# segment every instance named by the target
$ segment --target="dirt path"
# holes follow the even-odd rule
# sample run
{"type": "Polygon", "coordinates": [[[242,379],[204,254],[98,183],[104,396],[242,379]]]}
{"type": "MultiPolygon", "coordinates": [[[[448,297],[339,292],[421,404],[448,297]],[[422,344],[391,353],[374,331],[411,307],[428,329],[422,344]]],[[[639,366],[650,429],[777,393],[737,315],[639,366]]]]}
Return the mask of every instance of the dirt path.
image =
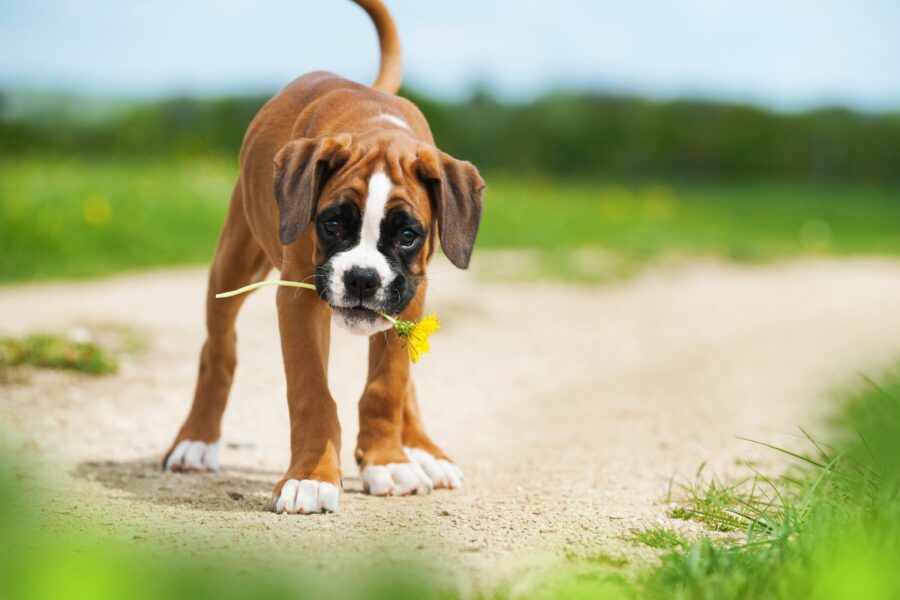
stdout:
{"type": "Polygon", "coordinates": [[[689,475],[704,461],[718,474],[733,472],[737,459],[776,460],[772,453],[736,439],[740,436],[787,444],[799,425],[815,425],[830,408],[826,391],[900,355],[900,263],[875,260],[798,262],[763,268],[708,265],[648,274],[632,282],[596,288],[538,284],[484,284],[443,264],[435,266],[429,303],[446,325],[433,340],[433,353],[414,368],[428,427],[466,472],[465,489],[419,497],[377,499],[362,494],[352,456],[356,430],[355,403],[363,385],[366,343],[337,330],[332,341],[331,379],[344,427],[345,492],[337,515],[295,518],[266,512],[270,492],[288,460],[288,427],[271,289],[260,291],[249,301],[239,323],[240,362],[224,427],[223,473],[197,476],[163,474],[157,462],[189,407],[202,333],[201,299],[206,275],[200,270],[162,272],[89,283],[30,286],[0,290],[0,334],[107,324],[132,326],[147,338],[149,348],[127,364],[120,375],[97,379],[50,372],[29,373],[28,382],[0,385],[0,418],[22,455],[42,464],[46,476],[35,483],[55,514],[98,521],[161,552],[191,536],[215,551],[244,547],[264,561],[274,556],[326,568],[337,555],[367,556],[413,552],[420,561],[450,560],[438,569],[466,587],[492,582],[564,553],[605,552],[639,559],[649,552],[624,540],[630,530],[665,519],[664,493],[673,474],[689,475]]]}

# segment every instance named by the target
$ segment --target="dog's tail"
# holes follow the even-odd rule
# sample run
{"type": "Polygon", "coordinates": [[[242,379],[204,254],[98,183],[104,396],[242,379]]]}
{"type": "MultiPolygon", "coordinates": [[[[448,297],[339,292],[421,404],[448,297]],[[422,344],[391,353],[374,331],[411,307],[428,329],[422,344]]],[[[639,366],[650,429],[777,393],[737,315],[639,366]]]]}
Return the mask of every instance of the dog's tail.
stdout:
{"type": "Polygon", "coordinates": [[[401,47],[398,34],[393,20],[387,9],[380,0],[352,0],[367,12],[374,24],[379,38],[380,48],[380,65],[379,72],[372,86],[376,89],[394,95],[400,88],[402,77],[402,68],[401,47]]]}

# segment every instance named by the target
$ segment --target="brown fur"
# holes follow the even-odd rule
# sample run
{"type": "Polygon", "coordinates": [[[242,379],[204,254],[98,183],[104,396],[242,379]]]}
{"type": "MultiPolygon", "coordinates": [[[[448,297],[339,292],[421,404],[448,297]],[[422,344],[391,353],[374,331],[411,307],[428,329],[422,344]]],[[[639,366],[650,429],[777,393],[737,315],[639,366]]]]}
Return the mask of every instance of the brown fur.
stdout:
{"type": "MultiPolygon", "coordinates": [[[[427,242],[413,270],[423,274],[434,251],[435,229],[449,259],[463,269],[468,264],[480,216],[483,182],[472,164],[454,159],[436,149],[425,118],[410,101],[391,95],[400,84],[399,45],[391,18],[378,0],[358,1],[377,23],[383,55],[379,76],[373,89],[324,72],[309,73],[292,82],[263,107],[249,127],[240,154],[240,171],[209,275],[207,298],[207,340],[201,353],[198,381],[192,408],[172,447],[184,440],[214,442],[220,438],[220,425],[236,364],[234,321],[246,295],[217,301],[214,295],[264,278],[273,267],[280,270],[282,280],[311,281],[321,257],[314,227],[307,227],[316,212],[337,199],[340,192],[362,205],[366,197],[367,176],[380,167],[395,185],[389,205],[405,202],[428,228],[427,242]],[[383,113],[399,116],[409,125],[409,131],[378,118],[383,113]]],[[[315,293],[279,287],[276,299],[291,425],[291,460],[286,475],[274,490],[276,498],[286,479],[312,479],[339,484],[341,431],[327,379],[331,309],[315,293]]],[[[359,405],[360,428],[355,456],[361,466],[406,462],[403,446],[422,448],[438,458],[447,458],[424,432],[410,373],[410,363],[401,341],[392,335],[373,335],[369,340],[368,380],[359,405]]],[[[415,320],[422,316],[426,288],[423,283],[401,318],[415,320]]]]}

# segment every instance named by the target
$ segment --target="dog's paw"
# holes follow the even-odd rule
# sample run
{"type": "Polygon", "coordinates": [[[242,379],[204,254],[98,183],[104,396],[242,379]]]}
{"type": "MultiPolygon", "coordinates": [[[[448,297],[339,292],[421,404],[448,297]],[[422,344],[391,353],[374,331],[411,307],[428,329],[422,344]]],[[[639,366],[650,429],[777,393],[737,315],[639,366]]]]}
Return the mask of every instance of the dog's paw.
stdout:
{"type": "Polygon", "coordinates": [[[334,512],[337,508],[340,496],[340,489],[335,484],[308,479],[301,480],[289,479],[283,485],[279,495],[273,500],[273,509],[275,513],[302,514],[306,515],[315,513],[334,512]]]}
{"type": "Polygon", "coordinates": [[[462,485],[463,475],[461,469],[456,465],[445,459],[436,459],[429,452],[416,448],[404,448],[404,451],[411,462],[419,466],[431,480],[435,489],[441,488],[454,489],[459,489],[462,485]]]}
{"type": "Polygon", "coordinates": [[[219,471],[219,442],[208,443],[197,441],[184,440],[178,443],[165,460],[164,469],[173,472],[192,472],[219,471]]]}
{"type": "Polygon", "coordinates": [[[391,463],[385,466],[372,465],[364,467],[361,472],[361,477],[364,491],[372,495],[381,496],[394,495],[427,494],[431,492],[433,487],[433,482],[419,465],[413,462],[407,463],[391,463]]]}

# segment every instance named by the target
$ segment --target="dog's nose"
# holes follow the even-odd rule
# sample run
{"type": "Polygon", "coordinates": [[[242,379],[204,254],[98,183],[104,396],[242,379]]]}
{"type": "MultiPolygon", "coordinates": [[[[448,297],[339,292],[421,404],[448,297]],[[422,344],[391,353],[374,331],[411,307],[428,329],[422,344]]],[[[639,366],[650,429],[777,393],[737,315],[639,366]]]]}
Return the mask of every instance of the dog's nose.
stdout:
{"type": "Polygon", "coordinates": [[[371,298],[381,283],[379,274],[375,269],[369,268],[353,267],[346,272],[344,276],[344,283],[346,290],[349,295],[362,301],[371,298]]]}

